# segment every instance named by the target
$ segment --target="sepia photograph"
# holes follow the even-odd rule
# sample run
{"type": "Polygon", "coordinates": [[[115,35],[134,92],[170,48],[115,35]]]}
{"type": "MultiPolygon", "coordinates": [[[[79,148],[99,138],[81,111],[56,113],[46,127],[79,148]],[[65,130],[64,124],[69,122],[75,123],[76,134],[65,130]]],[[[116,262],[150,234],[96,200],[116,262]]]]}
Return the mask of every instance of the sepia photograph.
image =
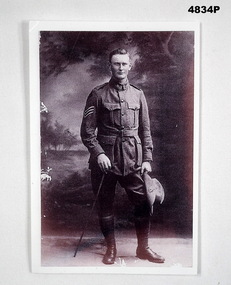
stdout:
{"type": "Polygon", "coordinates": [[[199,105],[199,25],[194,23],[94,23],[30,22],[30,50],[31,158],[31,225],[32,267],[34,272],[102,273],[197,274],[198,238],[199,105]]]}

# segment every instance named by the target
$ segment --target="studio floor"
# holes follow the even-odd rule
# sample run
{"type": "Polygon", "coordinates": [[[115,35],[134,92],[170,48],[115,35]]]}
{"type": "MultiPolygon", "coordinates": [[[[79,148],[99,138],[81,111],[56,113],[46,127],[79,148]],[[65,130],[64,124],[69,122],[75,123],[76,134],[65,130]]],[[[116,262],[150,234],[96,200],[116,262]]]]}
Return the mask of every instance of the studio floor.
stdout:
{"type": "Polygon", "coordinates": [[[105,265],[101,262],[106,248],[102,236],[94,237],[89,235],[85,235],[78,250],[76,257],[73,256],[78,242],[78,237],[61,235],[55,236],[44,235],[42,238],[41,265],[44,267],[80,267],[84,266],[105,267],[119,267],[123,266],[132,267],[192,267],[192,238],[162,237],[150,237],[149,242],[150,247],[161,256],[165,257],[165,263],[161,264],[153,263],[143,260],[138,259],[135,254],[137,242],[135,236],[131,236],[126,233],[122,233],[116,237],[117,247],[117,256],[115,264],[111,265],[105,265]]]}

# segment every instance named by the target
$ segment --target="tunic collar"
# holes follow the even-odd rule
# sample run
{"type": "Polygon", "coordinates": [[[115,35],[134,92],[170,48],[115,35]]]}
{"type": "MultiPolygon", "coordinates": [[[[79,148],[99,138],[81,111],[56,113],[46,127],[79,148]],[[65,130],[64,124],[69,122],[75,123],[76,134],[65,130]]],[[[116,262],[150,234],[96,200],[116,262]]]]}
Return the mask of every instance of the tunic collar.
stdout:
{"type": "Polygon", "coordinates": [[[111,78],[109,82],[109,85],[118,91],[122,91],[126,90],[129,84],[128,80],[123,84],[119,83],[113,78],[111,78]]]}

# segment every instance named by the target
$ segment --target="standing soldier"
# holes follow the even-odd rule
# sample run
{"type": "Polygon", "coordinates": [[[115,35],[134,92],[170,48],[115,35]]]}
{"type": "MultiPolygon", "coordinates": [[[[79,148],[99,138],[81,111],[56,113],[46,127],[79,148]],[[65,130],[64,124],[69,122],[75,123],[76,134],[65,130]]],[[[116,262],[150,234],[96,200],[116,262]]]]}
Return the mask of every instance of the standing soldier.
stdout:
{"type": "Polygon", "coordinates": [[[101,229],[106,241],[107,249],[103,259],[103,263],[108,264],[114,264],[117,252],[114,231],[114,220],[113,207],[115,192],[115,188],[117,181],[125,189],[129,199],[134,206],[135,225],[138,243],[136,254],[138,258],[148,260],[151,262],[163,263],[165,259],[151,250],[148,245],[148,239],[150,227],[150,219],[149,208],[146,197],[143,176],[143,172],[151,172],[152,151],[153,145],[150,130],[150,124],[146,100],[142,90],[129,83],[127,77],[128,73],[131,68],[131,63],[129,53],[124,49],[119,48],[111,52],[109,58],[109,62],[112,76],[109,82],[95,88],[91,92],[87,100],[81,127],[81,135],[83,143],[88,149],[90,153],[89,165],[91,170],[91,177],[93,190],[95,194],[97,193],[103,173],[105,174],[98,198],[98,212],[101,229]]]}

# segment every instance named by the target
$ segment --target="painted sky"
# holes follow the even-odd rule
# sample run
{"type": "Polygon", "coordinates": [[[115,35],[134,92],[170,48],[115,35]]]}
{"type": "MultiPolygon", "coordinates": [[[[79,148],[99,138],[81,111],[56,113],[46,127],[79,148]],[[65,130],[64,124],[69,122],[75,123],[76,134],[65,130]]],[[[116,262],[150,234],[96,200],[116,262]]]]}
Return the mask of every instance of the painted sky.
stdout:
{"type": "Polygon", "coordinates": [[[70,65],[65,72],[62,73],[57,76],[50,76],[41,87],[41,99],[44,103],[52,115],[52,122],[54,123],[56,120],[67,128],[68,128],[73,132],[79,137],[79,133],[83,110],[84,109],[86,100],[92,89],[96,86],[108,81],[109,78],[102,79],[97,81],[92,79],[92,78],[87,70],[91,64],[91,60],[85,60],[84,63],[81,63],[70,65]]]}

